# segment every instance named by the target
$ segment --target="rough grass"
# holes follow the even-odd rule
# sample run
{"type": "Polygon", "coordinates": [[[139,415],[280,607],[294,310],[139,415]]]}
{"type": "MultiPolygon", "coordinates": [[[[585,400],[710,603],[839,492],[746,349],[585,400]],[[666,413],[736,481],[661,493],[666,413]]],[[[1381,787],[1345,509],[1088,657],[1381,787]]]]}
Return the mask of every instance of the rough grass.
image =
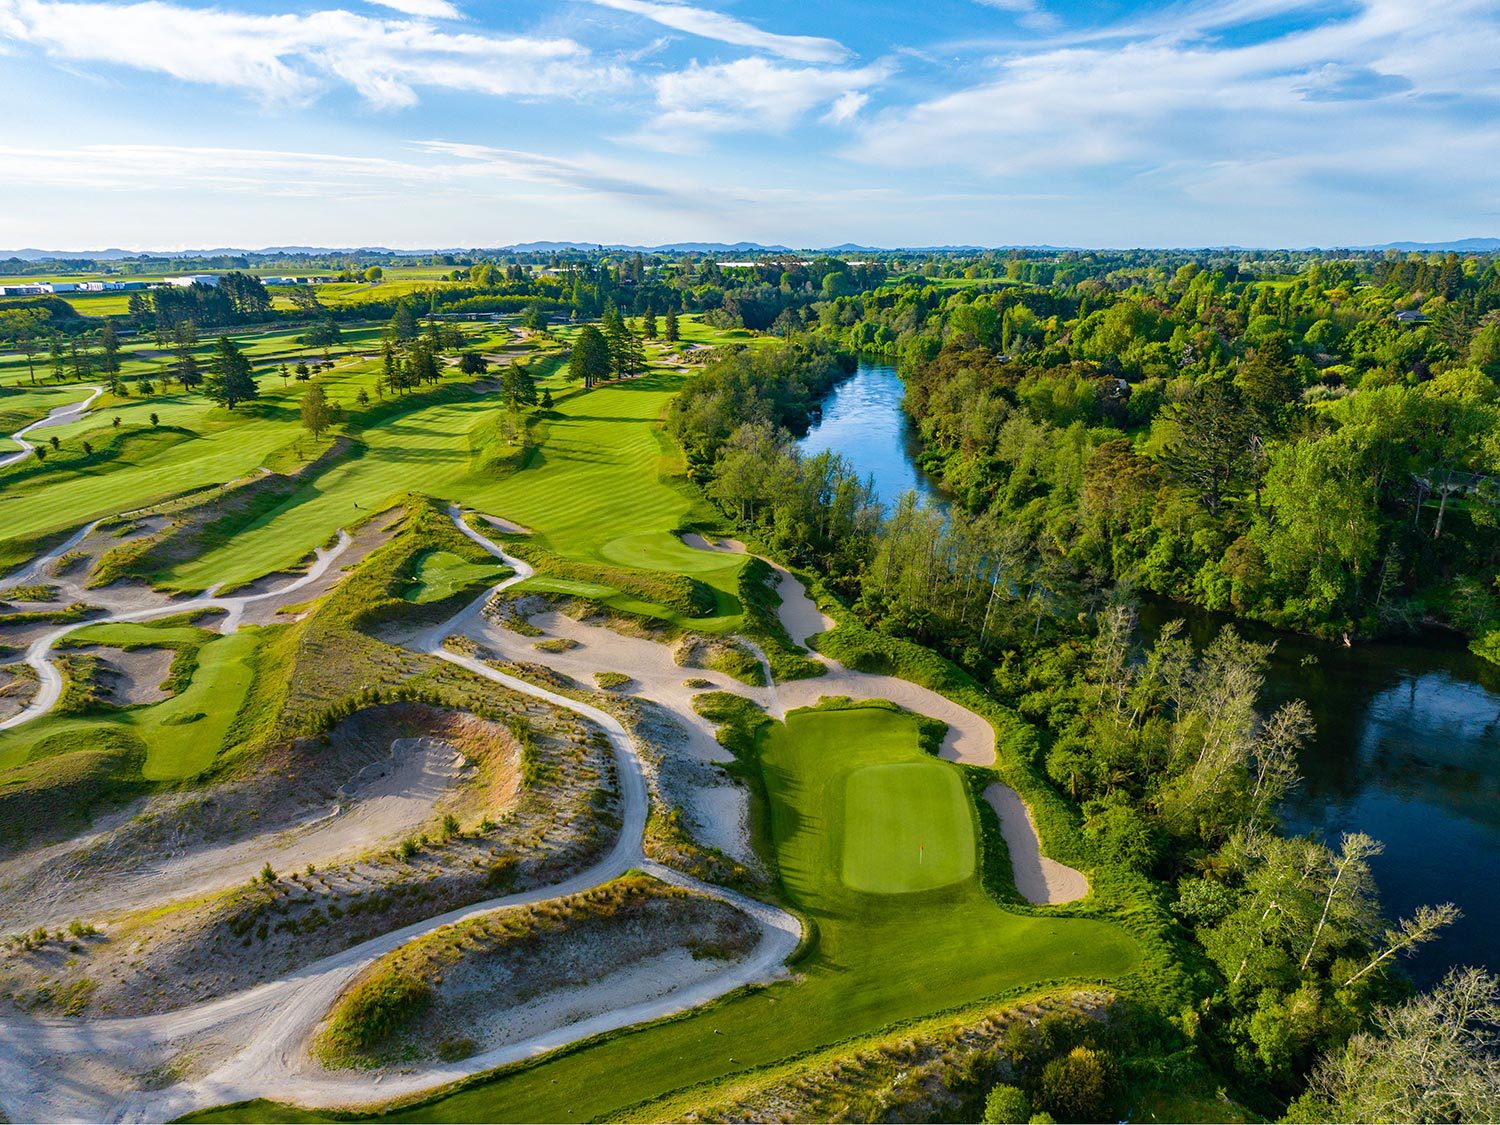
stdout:
{"type": "Polygon", "coordinates": [[[104,805],[129,799],[144,788],[142,768],[147,756],[146,743],[129,731],[65,729],[55,731],[35,744],[33,759],[0,771],[0,845],[20,843],[43,826],[56,830],[80,825],[104,805]]]}

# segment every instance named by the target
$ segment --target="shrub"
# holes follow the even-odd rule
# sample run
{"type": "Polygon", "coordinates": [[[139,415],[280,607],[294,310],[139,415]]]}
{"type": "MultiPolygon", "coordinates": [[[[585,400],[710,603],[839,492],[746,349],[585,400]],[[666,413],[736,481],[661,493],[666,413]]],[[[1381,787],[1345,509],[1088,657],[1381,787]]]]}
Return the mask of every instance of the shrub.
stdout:
{"type": "Polygon", "coordinates": [[[1112,1059],[1100,1051],[1079,1045],[1066,1055],[1047,1064],[1042,1073],[1041,1096],[1049,1111],[1062,1120],[1082,1122],[1112,1120],[1111,1110],[1116,1099],[1118,1084],[1117,1072],[1112,1059]]]}
{"type": "Polygon", "coordinates": [[[986,1125],[1023,1125],[1030,1119],[1031,1113],[1030,1101],[1026,1093],[1017,1086],[1005,1084],[997,1084],[990,1091],[986,1099],[982,1121],[986,1125]]]}

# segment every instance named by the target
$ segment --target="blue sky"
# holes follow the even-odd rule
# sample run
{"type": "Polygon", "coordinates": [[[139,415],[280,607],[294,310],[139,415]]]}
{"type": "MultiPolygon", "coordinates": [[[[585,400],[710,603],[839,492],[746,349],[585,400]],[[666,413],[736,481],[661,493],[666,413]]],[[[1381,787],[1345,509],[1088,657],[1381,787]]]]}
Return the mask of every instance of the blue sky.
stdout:
{"type": "Polygon", "coordinates": [[[1327,245],[1500,234],[1500,5],[1493,0],[1189,1],[1167,5],[1024,0],[217,0],[0,0],[0,246],[172,248],[267,244],[479,246],[546,238],[636,242],[746,239],[791,244],[1327,245]]]}

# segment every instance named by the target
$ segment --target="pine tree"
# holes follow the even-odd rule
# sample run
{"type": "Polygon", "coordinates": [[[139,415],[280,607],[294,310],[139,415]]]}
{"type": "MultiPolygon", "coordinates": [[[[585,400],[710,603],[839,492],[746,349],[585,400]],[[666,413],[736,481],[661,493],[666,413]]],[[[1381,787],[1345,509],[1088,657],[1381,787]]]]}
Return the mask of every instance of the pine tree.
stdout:
{"type": "Polygon", "coordinates": [[[656,318],[654,309],[648,307],[644,314],[642,323],[643,329],[643,335],[646,340],[655,340],[658,334],[656,318]]]}
{"type": "Polygon", "coordinates": [[[664,330],[664,334],[666,341],[676,343],[679,339],[679,328],[678,317],[675,309],[670,308],[666,311],[664,330]]]}
{"type": "Polygon", "coordinates": [[[337,412],[337,407],[327,399],[321,384],[313,382],[308,387],[301,404],[301,423],[312,435],[315,441],[334,422],[337,412]]]}
{"type": "Polygon", "coordinates": [[[575,339],[570,360],[570,373],[574,379],[582,382],[586,388],[592,388],[599,380],[609,378],[611,363],[611,349],[608,341],[599,328],[593,325],[586,325],[575,339]]]}
{"type": "Polygon", "coordinates": [[[210,375],[206,382],[206,392],[212,400],[232,410],[237,403],[256,398],[258,391],[249,360],[229,337],[221,337],[218,341],[210,375]]]}

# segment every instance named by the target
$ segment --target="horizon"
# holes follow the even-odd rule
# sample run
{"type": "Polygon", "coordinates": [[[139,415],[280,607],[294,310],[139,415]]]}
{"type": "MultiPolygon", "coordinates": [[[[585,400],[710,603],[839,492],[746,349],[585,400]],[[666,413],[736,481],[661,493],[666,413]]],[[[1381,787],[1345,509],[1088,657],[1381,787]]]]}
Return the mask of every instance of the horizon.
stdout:
{"type": "Polygon", "coordinates": [[[1048,243],[1012,244],[882,245],[858,242],[820,243],[799,246],[786,243],[719,242],[683,240],[652,245],[617,242],[540,239],[496,245],[439,245],[425,246],[274,244],[253,247],[227,244],[197,246],[136,248],[117,245],[69,248],[26,246],[0,249],[0,260],[16,260],[18,255],[33,255],[19,260],[36,262],[82,260],[106,261],[151,258],[188,258],[232,254],[256,256],[339,254],[403,257],[497,253],[724,253],[799,254],[860,253],[919,254],[983,254],[1004,252],[1108,254],[1277,253],[1304,254],[1399,252],[1419,253],[1452,252],[1485,255],[1500,252],[1500,236],[1472,236],[1443,241],[1396,239],[1361,245],[1245,245],[1224,243],[1196,245],[1068,245],[1048,243]]]}
{"type": "Polygon", "coordinates": [[[456,0],[225,0],[0,0],[0,62],[14,105],[0,153],[7,170],[0,244],[73,253],[106,246],[506,246],[557,229],[590,229],[598,243],[648,246],[683,241],[910,247],[1047,245],[1083,248],[1316,248],[1462,240],[1500,224],[1489,168],[1500,143],[1492,107],[1500,93],[1500,12],[1477,0],[1422,11],[1387,0],[1192,0],[1171,4],[1058,0],[937,0],[916,18],[897,5],[560,0],[501,10],[456,0]]]}

